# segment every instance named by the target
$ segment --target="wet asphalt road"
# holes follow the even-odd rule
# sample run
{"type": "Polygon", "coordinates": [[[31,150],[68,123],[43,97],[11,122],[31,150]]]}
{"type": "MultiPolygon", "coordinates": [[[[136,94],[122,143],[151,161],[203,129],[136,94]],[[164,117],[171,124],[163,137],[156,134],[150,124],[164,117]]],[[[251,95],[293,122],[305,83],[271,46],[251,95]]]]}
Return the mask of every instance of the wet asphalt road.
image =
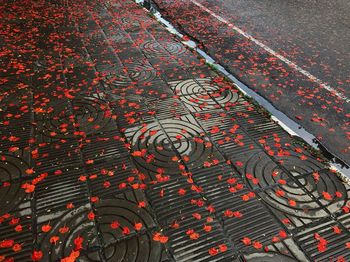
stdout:
{"type": "Polygon", "coordinates": [[[270,0],[263,1],[259,0],[222,0],[218,1],[208,0],[201,3],[220,14],[238,27],[243,29],[262,42],[274,50],[280,53],[334,88],[345,94],[348,98],[350,94],[350,88],[345,88],[350,86],[350,1],[345,0],[327,1],[323,0],[319,1],[292,1],[270,0]]]}
{"type": "Polygon", "coordinates": [[[350,110],[350,104],[346,102],[323,88],[267,52],[217,19],[215,15],[222,17],[228,22],[243,30],[279,54],[290,60],[331,87],[344,97],[350,98],[350,14],[350,2],[346,0],[327,1],[323,0],[319,1],[313,0],[304,1],[256,0],[200,0],[196,1],[215,14],[211,14],[191,1],[169,0],[156,0],[157,5],[164,16],[183,31],[200,42],[205,50],[251,88],[266,98],[276,107],[298,123],[311,133],[332,153],[350,165],[350,132],[349,128],[350,110]]]}

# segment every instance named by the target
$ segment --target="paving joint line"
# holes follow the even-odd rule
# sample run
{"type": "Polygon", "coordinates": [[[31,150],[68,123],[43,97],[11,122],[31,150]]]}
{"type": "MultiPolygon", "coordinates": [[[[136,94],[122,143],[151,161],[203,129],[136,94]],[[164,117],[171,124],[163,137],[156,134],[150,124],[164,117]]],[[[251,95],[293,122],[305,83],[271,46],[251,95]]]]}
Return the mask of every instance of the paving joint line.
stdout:
{"type": "MultiPolygon", "coordinates": [[[[176,149],[173,143],[173,142],[166,131],[165,130],[159,119],[155,116],[157,123],[161,128],[163,132],[171,144],[171,146],[176,155],[179,157],[180,161],[184,164],[186,171],[186,173],[190,173],[191,175],[191,171],[188,168],[186,164],[186,163],[183,162],[182,157],[178,151],[176,149]]],[[[230,237],[228,237],[227,232],[221,220],[215,213],[211,213],[205,208],[207,213],[212,214],[219,224],[221,228],[223,235],[230,244],[233,249],[232,251],[236,250],[235,249],[235,246],[230,237]]],[[[206,204],[210,203],[208,198],[201,192],[198,193],[206,204]]],[[[194,178],[193,180],[193,183],[198,187],[200,188],[195,182],[194,178]]]]}

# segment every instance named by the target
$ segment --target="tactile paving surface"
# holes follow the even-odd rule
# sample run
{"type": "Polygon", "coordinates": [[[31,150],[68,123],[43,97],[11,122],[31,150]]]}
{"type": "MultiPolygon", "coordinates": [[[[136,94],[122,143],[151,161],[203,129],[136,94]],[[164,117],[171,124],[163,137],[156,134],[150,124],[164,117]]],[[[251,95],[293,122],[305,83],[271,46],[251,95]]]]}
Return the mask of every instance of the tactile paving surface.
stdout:
{"type": "Polygon", "coordinates": [[[38,1],[30,7],[17,1],[9,1],[1,7],[1,40],[0,108],[0,261],[137,261],[141,262],[190,261],[330,261],[347,261],[350,256],[350,187],[341,182],[333,172],[328,170],[322,156],[315,156],[291,137],[263,111],[242,96],[235,87],[216,74],[133,1],[53,1],[38,1]]]}

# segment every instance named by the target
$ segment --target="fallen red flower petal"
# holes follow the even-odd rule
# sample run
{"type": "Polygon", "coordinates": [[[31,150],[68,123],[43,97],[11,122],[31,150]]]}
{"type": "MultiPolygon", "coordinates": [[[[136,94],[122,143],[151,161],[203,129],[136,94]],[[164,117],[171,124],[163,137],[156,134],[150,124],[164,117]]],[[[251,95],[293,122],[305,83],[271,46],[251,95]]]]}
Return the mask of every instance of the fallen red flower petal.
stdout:
{"type": "Polygon", "coordinates": [[[42,231],[45,232],[45,233],[50,231],[52,227],[48,224],[42,226],[42,231]]]}
{"type": "Polygon", "coordinates": [[[258,241],[254,241],[253,243],[253,247],[256,249],[260,249],[264,246],[258,241]]]}
{"type": "Polygon", "coordinates": [[[251,239],[247,237],[244,237],[242,240],[242,242],[246,245],[251,245],[251,239]]]}
{"type": "Polygon", "coordinates": [[[10,239],[4,239],[6,240],[2,240],[0,243],[0,248],[11,248],[14,244],[14,240],[10,239]]]}
{"type": "Polygon", "coordinates": [[[219,252],[217,248],[213,247],[214,248],[210,248],[209,251],[208,251],[211,256],[214,256],[218,254],[219,252]]]}
{"type": "Polygon", "coordinates": [[[142,223],[136,223],[134,224],[134,228],[136,231],[140,231],[141,230],[143,226],[142,223]]]}
{"type": "Polygon", "coordinates": [[[52,236],[50,239],[50,243],[52,244],[56,244],[59,240],[59,237],[57,236],[52,236]]]}
{"type": "Polygon", "coordinates": [[[32,261],[39,261],[41,260],[43,256],[43,252],[39,250],[34,250],[31,257],[32,259],[32,261]]]}

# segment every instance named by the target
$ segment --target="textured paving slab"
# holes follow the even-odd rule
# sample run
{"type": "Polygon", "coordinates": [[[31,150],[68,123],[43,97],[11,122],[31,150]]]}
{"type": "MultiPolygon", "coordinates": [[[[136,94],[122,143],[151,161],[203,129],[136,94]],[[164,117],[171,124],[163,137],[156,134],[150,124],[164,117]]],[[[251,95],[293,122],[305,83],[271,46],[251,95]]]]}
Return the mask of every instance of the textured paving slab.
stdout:
{"type": "Polygon", "coordinates": [[[215,73],[156,22],[146,11],[131,1],[74,2],[58,1],[26,2],[10,1],[1,6],[0,138],[0,261],[199,261],[328,261],[332,259],[343,261],[350,259],[350,187],[340,181],[321,156],[312,154],[307,147],[292,138],[261,109],[240,94],[234,86],[215,73]]]}

